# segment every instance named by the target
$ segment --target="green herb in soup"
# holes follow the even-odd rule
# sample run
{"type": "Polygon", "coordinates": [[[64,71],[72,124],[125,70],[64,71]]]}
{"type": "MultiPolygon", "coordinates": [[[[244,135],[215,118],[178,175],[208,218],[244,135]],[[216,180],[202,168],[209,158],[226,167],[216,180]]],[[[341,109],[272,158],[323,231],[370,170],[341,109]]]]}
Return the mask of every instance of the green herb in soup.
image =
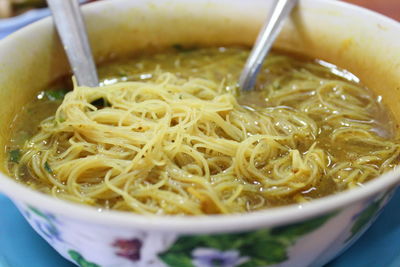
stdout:
{"type": "Polygon", "coordinates": [[[10,173],[17,179],[41,191],[60,198],[104,208],[130,211],[142,214],[178,214],[193,215],[247,212],[286,204],[304,202],[358,186],[395,167],[399,160],[400,147],[393,120],[378,98],[359,83],[357,77],[326,62],[275,52],[267,58],[256,85],[256,91],[238,96],[237,81],[248,54],[248,49],[231,48],[184,49],[180,46],[174,46],[173,50],[110,63],[100,67],[101,87],[93,88],[75,86],[70,92],[58,91],[53,88],[69,88],[61,82],[41,94],[27,106],[18,118],[13,139],[8,148],[10,155],[8,163],[10,173]]]}

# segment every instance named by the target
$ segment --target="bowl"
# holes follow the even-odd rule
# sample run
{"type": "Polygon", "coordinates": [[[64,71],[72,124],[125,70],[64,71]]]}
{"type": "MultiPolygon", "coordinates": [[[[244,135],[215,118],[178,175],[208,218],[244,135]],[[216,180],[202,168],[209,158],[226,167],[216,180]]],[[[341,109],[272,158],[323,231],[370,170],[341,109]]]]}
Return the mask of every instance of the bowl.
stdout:
{"type": "MultiPolygon", "coordinates": [[[[80,266],[216,266],[266,266],[278,264],[282,266],[321,266],[336,256],[353,243],[371,224],[391,197],[400,179],[400,170],[391,171],[361,187],[299,205],[292,205],[244,214],[220,215],[194,217],[174,216],[144,216],[126,212],[101,210],[56,199],[32,190],[8,177],[5,164],[1,164],[0,190],[12,200],[32,227],[55,249],[68,260],[80,266]]],[[[156,0],[129,1],[116,0],[93,3],[83,8],[93,52],[97,63],[120,57],[126,57],[147,49],[160,49],[174,45],[218,46],[249,45],[253,43],[270,7],[270,2],[261,0],[195,0],[191,1],[179,0],[162,1],[156,0]]],[[[390,19],[367,10],[338,1],[310,0],[301,0],[276,42],[275,47],[300,53],[327,61],[349,70],[356,75],[384,101],[399,123],[400,119],[400,41],[400,24],[390,19]]],[[[69,72],[68,63],[50,18],[30,25],[0,41],[0,145],[4,148],[9,138],[12,121],[23,105],[31,99],[50,82],[69,72]]],[[[3,148],[0,152],[0,161],[5,162],[7,155],[3,148]]]]}

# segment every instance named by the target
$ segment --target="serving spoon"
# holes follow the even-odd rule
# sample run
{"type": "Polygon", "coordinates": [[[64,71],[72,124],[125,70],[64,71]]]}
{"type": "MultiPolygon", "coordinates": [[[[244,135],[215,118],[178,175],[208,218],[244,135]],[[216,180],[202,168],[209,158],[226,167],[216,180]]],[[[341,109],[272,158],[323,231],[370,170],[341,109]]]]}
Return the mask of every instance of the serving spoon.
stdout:
{"type": "MultiPolygon", "coordinates": [[[[80,10],[78,0],[47,0],[48,5],[52,13],[55,24],[65,50],[74,75],[76,78],[78,85],[84,86],[95,87],[99,85],[97,73],[88,39],[86,30],[80,10]]],[[[299,0],[275,0],[271,12],[259,34],[242,72],[239,81],[239,87],[241,91],[249,91],[253,90],[257,75],[261,68],[262,64],[272,45],[279,33],[287,16],[299,0]]]]}
{"type": "Polygon", "coordinates": [[[239,88],[241,92],[252,91],[258,74],[262,66],[264,60],[283,26],[285,20],[295,5],[297,4],[298,0],[275,0],[271,11],[260,32],[252,49],[239,79],[239,88]]]}
{"type": "Polygon", "coordinates": [[[79,0],[47,0],[48,5],[52,13],[53,19],[71,67],[74,75],[79,86],[97,87],[99,83],[98,77],[89,42],[85,26],[79,6],[79,0]]]}

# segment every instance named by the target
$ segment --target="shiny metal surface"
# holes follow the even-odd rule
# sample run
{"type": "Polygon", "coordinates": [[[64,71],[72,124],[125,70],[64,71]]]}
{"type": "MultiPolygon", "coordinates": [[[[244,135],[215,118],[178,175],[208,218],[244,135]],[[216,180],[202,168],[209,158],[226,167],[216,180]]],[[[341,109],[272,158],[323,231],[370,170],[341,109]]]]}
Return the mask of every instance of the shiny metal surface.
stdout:
{"type": "Polygon", "coordinates": [[[88,39],[85,26],[81,12],[80,12],[78,0],[46,0],[50,9],[58,32],[67,55],[70,65],[78,84],[81,85],[93,87],[98,86],[98,78],[96,69],[88,39]]]}
{"type": "Polygon", "coordinates": [[[264,59],[268,53],[280,31],[283,25],[283,23],[288,16],[295,5],[297,4],[298,0],[275,0],[272,10],[259,34],[242,72],[240,77],[239,82],[240,91],[251,91],[253,88],[259,71],[263,63],[264,59]]]}

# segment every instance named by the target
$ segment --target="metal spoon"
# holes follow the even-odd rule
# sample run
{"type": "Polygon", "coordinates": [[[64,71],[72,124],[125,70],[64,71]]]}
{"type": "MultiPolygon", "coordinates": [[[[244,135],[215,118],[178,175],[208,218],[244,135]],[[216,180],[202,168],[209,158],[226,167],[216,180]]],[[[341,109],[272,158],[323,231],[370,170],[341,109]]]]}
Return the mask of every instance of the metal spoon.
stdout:
{"type": "MultiPolygon", "coordinates": [[[[59,34],[74,74],[79,85],[91,86],[92,87],[98,86],[98,78],[85,27],[77,0],[46,0],[50,8],[59,34]]],[[[282,27],[285,19],[298,1],[299,0],[275,0],[272,11],[263,27],[249,56],[239,80],[239,84],[241,91],[249,91],[253,89],[256,79],[258,73],[266,56],[282,27]]]]}
{"type": "Polygon", "coordinates": [[[79,85],[94,87],[98,86],[99,84],[96,68],[93,58],[81,12],[80,13],[79,2],[76,0],[47,0],[48,5],[52,13],[55,24],[68,58],[71,67],[78,84],[79,85]]]}
{"type": "Polygon", "coordinates": [[[259,34],[242,72],[239,81],[239,85],[240,91],[249,91],[253,90],[256,79],[264,60],[272,45],[279,33],[282,28],[284,21],[298,1],[299,0],[275,0],[274,3],[271,14],[268,17],[260,33],[259,34]]]}

